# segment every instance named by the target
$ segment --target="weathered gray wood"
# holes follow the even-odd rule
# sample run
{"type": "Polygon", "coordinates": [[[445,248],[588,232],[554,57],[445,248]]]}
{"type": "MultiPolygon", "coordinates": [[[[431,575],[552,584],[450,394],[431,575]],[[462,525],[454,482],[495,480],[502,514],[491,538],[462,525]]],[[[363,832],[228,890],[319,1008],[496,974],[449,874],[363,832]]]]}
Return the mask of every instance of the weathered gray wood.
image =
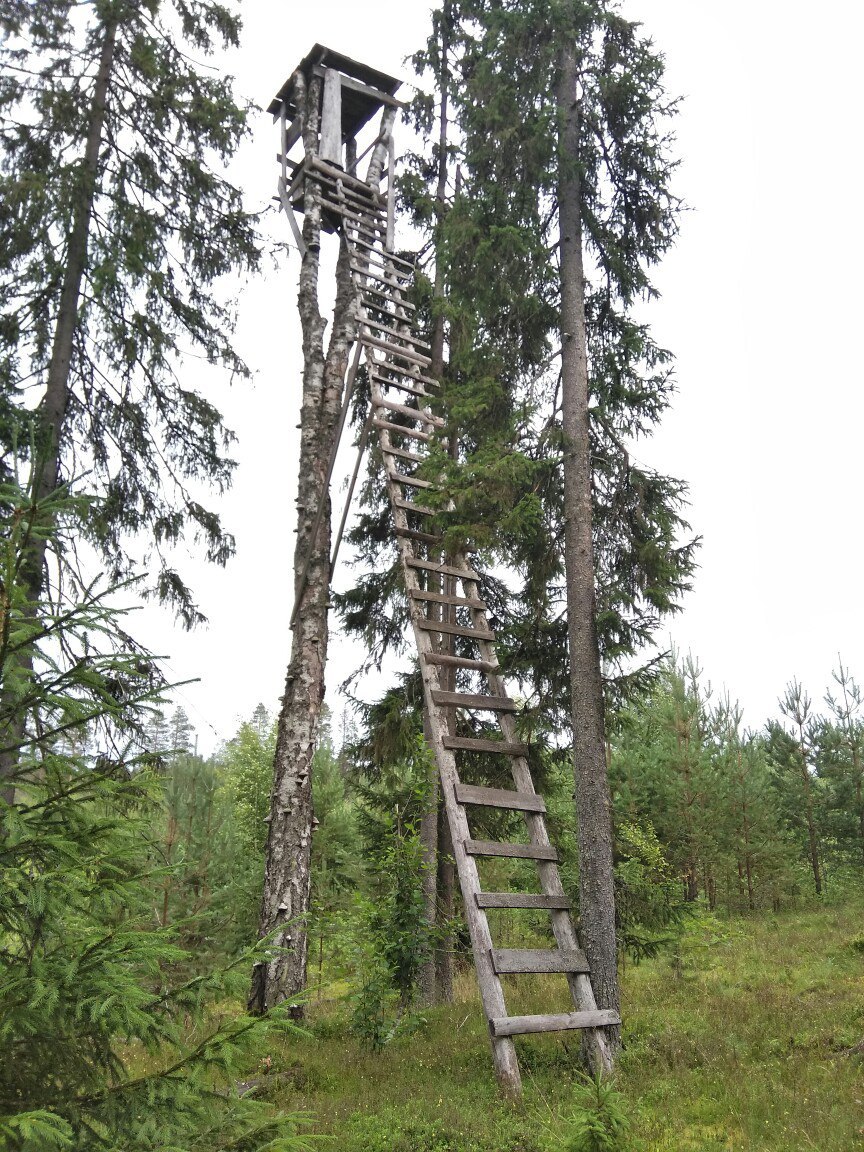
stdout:
{"type": "Polygon", "coordinates": [[[377,332],[382,332],[397,339],[404,341],[409,342],[413,350],[424,350],[424,354],[430,350],[430,345],[426,342],[409,334],[397,327],[389,326],[373,318],[367,316],[365,323],[368,328],[373,329],[377,332]]]}
{"type": "Polygon", "coordinates": [[[567,951],[552,949],[493,949],[492,956],[493,966],[497,974],[517,974],[524,973],[541,974],[564,973],[586,973],[590,970],[583,953],[578,949],[567,951]]]}
{"type": "MultiPolygon", "coordinates": [[[[431,362],[429,357],[413,350],[378,339],[364,333],[362,338],[364,345],[377,349],[394,358],[406,360],[427,368],[431,362]]],[[[374,275],[367,271],[367,275],[374,275]]]]}
{"type": "Polygon", "coordinates": [[[294,216],[294,212],[286,190],[284,180],[280,177],[278,185],[279,196],[283,208],[287,217],[298,249],[302,259],[306,257],[307,248],[294,216]]]}
{"type": "Polygon", "coordinates": [[[398,448],[390,445],[382,451],[387,455],[417,463],[422,463],[425,458],[409,451],[406,449],[398,448]]]}
{"type": "Polygon", "coordinates": [[[480,908],[567,910],[571,907],[570,902],[566,896],[552,896],[541,893],[511,893],[476,893],[476,900],[480,908]]]}
{"type": "Polygon", "coordinates": [[[397,380],[390,380],[376,377],[378,383],[383,385],[388,389],[394,389],[422,400],[429,400],[436,399],[435,395],[429,392],[422,386],[415,387],[413,383],[409,383],[411,377],[407,374],[397,380]]]}
{"type": "Polygon", "coordinates": [[[435,534],[412,529],[404,529],[396,527],[395,534],[399,537],[423,543],[435,545],[440,545],[443,538],[435,534]]]}
{"type": "Polygon", "coordinates": [[[383,215],[384,209],[378,205],[377,193],[371,185],[360,179],[347,173],[324,160],[319,156],[314,156],[311,162],[311,168],[329,179],[334,185],[341,181],[349,193],[354,192],[359,194],[358,198],[363,198],[374,204],[377,211],[383,215]]]}
{"type": "Polygon", "coordinates": [[[476,598],[458,596],[421,589],[413,589],[410,593],[412,597],[429,602],[451,605],[470,607],[481,609],[485,607],[484,602],[476,598]]]}
{"type": "MultiPolygon", "coordinates": [[[[494,633],[487,630],[478,630],[472,627],[454,625],[447,622],[422,618],[417,621],[417,626],[428,632],[435,632],[444,634],[468,637],[477,640],[494,638],[494,633]]],[[[436,704],[446,704],[447,700],[440,700],[442,696],[454,695],[440,692],[436,694],[436,704]]]]}
{"type": "Polygon", "coordinates": [[[340,73],[334,68],[323,69],[323,93],[319,153],[320,160],[341,167],[343,162],[342,146],[341,81],[340,73]]]}
{"type": "MultiPolygon", "coordinates": [[[[498,668],[497,662],[454,655],[447,653],[424,653],[424,658],[427,663],[455,668],[459,667],[474,670],[486,672],[495,672],[498,668]]],[[[457,748],[463,746],[459,744],[446,744],[447,747],[457,748]]]]}
{"type": "Polygon", "coordinates": [[[388,470],[388,477],[396,483],[402,485],[412,488],[426,490],[436,487],[431,482],[393,470],[388,470]]]}
{"type": "MultiPolygon", "coordinates": [[[[380,104],[399,109],[405,107],[404,102],[400,101],[391,95],[377,88],[369,86],[354,78],[341,73],[336,74],[340,76],[342,86],[367,96],[380,104]]],[[[326,69],[320,65],[316,65],[313,70],[315,75],[324,75],[332,69],[326,69]]]]}
{"type": "Polygon", "coordinates": [[[382,264],[386,266],[393,264],[404,268],[407,272],[414,273],[416,267],[415,263],[389,252],[385,255],[381,254],[377,237],[370,232],[368,240],[360,240],[352,237],[352,245],[362,250],[364,256],[374,257],[382,264]]]}
{"type": "Polygon", "coordinates": [[[495,789],[459,783],[456,787],[456,798],[462,804],[473,804],[490,807],[494,807],[526,812],[546,812],[546,807],[543,798],[537,794],[521,793],[505,789],[495,789]]]}
{"type": "Polygon", "coordinates": [[[372,296],[379,297],[397,308],[412,312],[416,311],[416,307],[409,302],[401,299],[396,299],[389,293],[377,290],[373,285],[364,285],[362,297],[362,301],[366,306],[375,309],[382,310],[382,305],[378,304],[371,300],[366,299],[367,296],[372,296]]]}
{"type": "Polygon", "coordinates": [[[379,283],[386,285],[394,291],[402,291],[407,287],[409,282],[406,276],[403,273],[401,281],[395,281],[392,276],[401,275],[393,272],[389,278],[364,265],[359,260],[356,262],[352,261],[351,267],[354,272],[364,277],[373,279],[379,283]]]}
{"type": "Polygon", "coordinates": [[[380,420],[373,420],[373,427],[413,439],[420,441],[429,441],[432,437],[428,434],[407,426],[403,426],[380,420]]]}
{"type": "Polygon", "coordinates": [[[422,374],[416,366],[408,368],[390,363],[384,363],[377,360],[372,367],[371,373],[382,385],[393,386],[395,382],[390,377],[406,378],[415,383],[421,383],[429,387],[439,388],[438,382],[433,378],[422,374]],[[384,372],[390,375],[385,377],[384,372]]]}
{"type": "Polygon", "coordinates": [[[443,427],[446,423],[443,419],[424,409],[408,406],[382,397],[376,399],[375,404],[376,409],[385,409],[434,427],[443,427]]]}
{"type": "MultiPolygon", "coordinates": [[[[475,572],[468,568],[460,568],[421,559],[410,555],[405,562],[410,567],[439,573],[443,575],[450,575],[476,582],[480,579],[475,572]]],[[[424,435],[423,439],[430,439],[424,435]]],[[[399,426],[395,426],[400,430],[399,426]]]]}
{"type": "Polygon", "coordinates": [[[469,838],[465,843],[465,850],[469,855],[521,859],[529,859],[550,861],[554,862],[558,860],[557,850],[551,846],[536,845],[474,840],[469,838]]]}
{"type": "Polygon", "coordinates": [[[399,498],[394,498],[394,505],[408,512],[423,516],[431,516],[435,515],[435,510],[425,506],[414,503],[410,501],[399,498]]]}
{"type": "MultiPolygon", "coordinates": [[[[482,709],[500,712],[509,712],[518,711],[522,708],[519,703],[505,696],[492,696],[455,692],[437,692],[434,697],[437,704],[473,709],[482,709]]],[[[467,633],[483,639],[494,639],[494,633],[490,633],[484,629],[472,629],[467,633]]]]}
{"type": "Polygon", "coordinates": [[[525,757],[529,751],[529,746],[521,742],[468,737],[445,737],[446,747],[456,750],[460,750],[496,753],[512,756],[525,757]]]}
{"type": "Polygon", "coordinates": [[[583,1011],[564,1014],[533,1015],[509,1017],[494,1019],[489,1022],[492,1034],[496,1036],[507,1036],[615,1026],[621,1023],[620,1015],[614,1010],[599,1010],[583,1011]]]}
{"type": "Polygon", "coordinates": [[[395,170],[395,143],[392,134],[388,142],[388,177],[387,200],[387,216],[386,247],[391,253],[395,246],[395,205],[396,201],[395,170]]]}

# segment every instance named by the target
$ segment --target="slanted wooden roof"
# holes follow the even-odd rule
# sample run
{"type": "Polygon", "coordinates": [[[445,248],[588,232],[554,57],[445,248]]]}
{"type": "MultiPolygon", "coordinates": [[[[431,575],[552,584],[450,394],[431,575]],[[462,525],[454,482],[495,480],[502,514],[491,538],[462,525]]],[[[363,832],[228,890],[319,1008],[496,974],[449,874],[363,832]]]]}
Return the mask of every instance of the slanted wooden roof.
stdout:
{"type": "Polygon", "coordinates": [[[297,70],[302,71],[308,83],[317,68],[332,68],[338,70],[348,82],[343,79],[342,96],[342,125],[343,141],[354,137],[383,104],[399,104],[393,97],[401,85],[400,80],[319,44],[316,44],[290,75],[268,107],[270,114],[278,117],[284,102],[288,117],[292,118],[298,113],[292,98],[292,77],[297,70]]]}

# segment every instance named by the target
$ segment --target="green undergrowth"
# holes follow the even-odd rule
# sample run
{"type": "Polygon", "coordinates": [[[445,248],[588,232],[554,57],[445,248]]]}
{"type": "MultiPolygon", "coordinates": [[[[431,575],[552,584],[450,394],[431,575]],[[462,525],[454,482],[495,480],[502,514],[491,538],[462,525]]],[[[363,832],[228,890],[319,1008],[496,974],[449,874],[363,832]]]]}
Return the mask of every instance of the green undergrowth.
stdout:
{"type": "MultiPolygon", "coordinates": [[[[864,1152],[864,1054],[855,1051],[864,1039],[864,897],[859,895],[840,905],[766,918],[716,919],[706,915],[691,923],[676,952],[625,970],[624,981],[625,1045],[616,1079],[630,1125],[624,1146],[630,1152],[711,1152],[758,1149],[782,1152],[864,1152]]],[[[458,981],[457,1004],[427,1011],[411,1033],[396,1037],[381,1053],[371,1054],[346,1032],[345,1011],[337,1004],[312,1004],[308,1037],[262,1055],[274,1075],[265,1090],[279,1106],[314,1113],[313,1131],[331,1138],[321,1144],[345,1152],[546,1152],[567,1147],[579,1087],[578,1038],[574,1034],[525,1038],[517,1042],[525,1090],[521,1105],[505,1104],[496,1091],[485,1030],[470,973],[458,981]]],[[[526,976],[507,991],[511,1012],[548,1011],[560,989],[526,976]]]]}

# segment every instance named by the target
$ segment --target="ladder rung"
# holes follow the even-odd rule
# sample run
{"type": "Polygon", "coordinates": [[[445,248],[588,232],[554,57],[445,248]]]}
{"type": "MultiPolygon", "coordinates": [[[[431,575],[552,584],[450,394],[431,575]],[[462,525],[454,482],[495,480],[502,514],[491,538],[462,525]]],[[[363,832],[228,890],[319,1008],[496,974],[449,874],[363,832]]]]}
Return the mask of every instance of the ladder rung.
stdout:
{"type": "Polygon", "coordinates": [[[588,973],[590,969],[584,956],[580,950],[534,949],[491,949],[493,968],[497,974],[534,973],[588,973]]]}
{"type": "Polygon", "coordinates": [[[426,457],[421,456],[404,449],[391,446],[386,448],[382,447],[382,451],[386,454],[415,463],[421,463],[425,462],[426,457]]]}
{"type": "MultiPolygon", "coordinates": [[[[394,300],[392,296],[388,293],[382,292],[369,285],[365,285],[360,297],[364,299],[364,304],[379,311],[386,311],[382,306],[371,301],[366,302],[365,297],[372,295],[380,297],[388,302],[396,308],[402,308],[413,312],[417,310],[415,305],[408,301],[404,300],[394,300]]],[[[386,315],[392,315],[388,311],[386,315]]]]}
{"type": "Polygon", "coordinates": [[[423,543],[432,544],[440,544],[443,538],[434,534],[396,526],[395,531],[397,536],[423,543]]]}
{"type": "Polygon", "coordinates": [[[407,405],[399,404],[398,402],[376,397],[373,401],[373,405],[399,414],[434,427],[445,427],[445,420],[424,409],[411,407],[407,405]]]}
{"type": "MultiPolygon", "coordinates": [[[[424,630],[451,635],[467,637],[477,640],[494,640],[494,633],[490,631],[422,618],[417,621],[418,626],[424,630]]],[[[445,705],[452,703],[450,699],[439,699],[443,697],[448,697],[461,695],[454,693],[433,692],[433,699],[436,704],[445,705]]],[[[482,699],[491,699],[486,696],[482,699]]]]}
{"type": "MultiPolygon", "coordinates": [[[[364,346],[377,349],[394,358],[406,360],[428,368],[431,364],[430,358],[418,352],[366,335],[361,335],[360,339],[364,346]]],[[[377,367],[387,367],[379,361],[375,361],[377,367]]]]}
{"type": "MultiPolygon", "coordinates": [[[[499,666],[496,662],[440,653],[423,653],[424,658],[427,663],[435,665],[454,667],[458,667],[490,673],[499,672],[499,666]]],[[[445,747],[463,747],[461,744],[450,745],[445,741],[445,747]]]]}
{"type": "Polygon", "coordinates": [[[522,844],[465,839],[464,847],[467,854],[472,855],[496,857],[530,859],[554,862],[558,860],[558,852],[552,845],[544,845],[522,844]]]}
{"type": "Polygon", "coordinates": [[[363,321],[367,326],[383,332],[398,339],[410,342],[416,349],[420,349],[431,350],[431,346],[418,338],[411,332],[400,332],[398,328],[391,327],[371,318],[366,317],[363,321]]]}
{"type": "Polygon", "coordinates": [[[412,503],[412,502],[397,498],[394,498],[392,502],[394,506],[408,512],[424,516],[432,516],[436,514],[434,509],[425,506],[412,503]]]}
{"type": "MultiPolygon", "coordinates": [[[[424,570],[457,577],[458,578],[478,582],[480,577],[472,570],[467,568],[461,569],[455,567],[424,560],[417,558],[407,560],[410,566],[424,570]]],[[[400,426],[395,426],[398,431],[400,426]]],[[[424,437],[424,439],[429,439],[429,437],[424,437]]]]}
{"type": "MultiPolygon", "coordinates": [[[[430,435],[409,427],[380,420],[372,420],[372,426],[380,430],[385,430],[392,433],[397,433],[408,438],[428,442],[433,438],[430,435]]],[[[384,451],[390,451],[388,448],[384,451]]]]}
{"type": "MultiPolygon", "coordinates": [[[[386,278],[371,270],[351,262],[350,267],[353,272],[365,278],[369,278],[386,285],[394,292],[399,292],[405,290],[409,285],[407,279],[403,277],[401,282],[386,278]]],[[[384,293],[379,293],[389,299],[393,299],[392,297],[384,293]]],[[[393,303],[398,303],[394,299],[393,303]]]]}
{"type": "Polygon", "coordinates": [[[483,610],[486,606],[482,600],[470,597],[461,597],[448,594],[420,589],[411,589],[410,594],[413,598],[440,604],[462,606],[483,610]]]}
{"type": "Polygon", "coordinates": [[[425,376],[414,368],[405,368],[389,363],[377,361],[372,364],[372,377],[382,383],[393,384],[393,381],[382,376],[383,372],[409,379],[412,381],[430,385],[436,388],[440,387],[439,382],[434,378],[425,376]]]}
{"type": "Polygon", "coordinates": [[[389,470],[388,473],[388,478],[396,483],[419,489],[431,489],[435,487],[434,483],[396,471],[389,470]]]}
{"type": "MultiPolygon", "coordinates": [[[[496,753],[523,757],[528,755],[529,750],[528,746],[522,743],[510,742],[479,738],[457,737],[447,737],[442,738],[445,747],[455,750],[461,750],[496,753]]],[[[497,668],[488,670],[497,670],[497,668]]]]}
{"type": "MultiPolygon", "coordinates": [[[[512,712],[521,710],[521,705],[508,697],[451,692],[433,692],[433,699],[436,704],[450,706],[473,709],[482,709],[500,712],[512,712]]],[[[484,639],[494,639],[494,633],[488,633],[480,629],[472,631],[474,635],[484,639]]],[[[472,634],[471,630],[466,634],[472,634]]]]}
{"type": "Polygon", "coordinates": [[[352,244],[356,247],[360,247],[366,249],[383,261],[399,264],[413,273],[416,266],[415,262],[408,261],[379,247],[380,241],[369,242],[361,240],[351,240],[352,244]]]}
{"type": "Polygon", "coordinates": [[[571,906],[570,902],[566,896],[562,896],[530,893],[474,893],[479,908],[569,910],[571,906]]]}
{"type": "Polygon", "coordinates": [[[372,379],[374,383],[387,388],[394,388],[420,399],[436,399],[435,394],[428,392],[424,387],[414,387],[405,381],[412,379],[409,375],[402,376],[400,380],[392,380],[384,379],[372,373],[372,379]]]}
{"type": "Polygon", "coordinates": [[[339,167],[331,164],[317,156],[312,156],[310,163],[310,171],[320,172],[333,182],[340,181],[346,189],[370,197],[377,197],[377,192],[369,183],[344,171],[339,167]]]}
{"type": "Polygon", "coordinates": [[[542,797],[533,793],[522,793],[505,789],[499,789],[480,787],[460,783],[455,786],[456,799],[461,804],[470,804],[528,812],[545,813],[546,807],[542,797]]]}
{"type": "Polygon", "coordinates": [[[525,1034],[552,1032],[579,1029],[589,1029],[621,1025],[620,1015],[613,1010],[596,1009],[589,1011],[583,1011],[564,1014],[534,1015],[497,1018],[490,1019],[489,1024],[493,1036],[502,1037],[525,1034]]]}

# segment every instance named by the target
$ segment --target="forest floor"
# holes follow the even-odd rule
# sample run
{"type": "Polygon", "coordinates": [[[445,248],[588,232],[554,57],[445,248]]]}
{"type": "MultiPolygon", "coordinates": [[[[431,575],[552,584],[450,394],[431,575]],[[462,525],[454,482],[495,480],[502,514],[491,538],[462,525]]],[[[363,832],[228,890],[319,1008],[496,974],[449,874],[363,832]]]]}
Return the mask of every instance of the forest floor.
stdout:
{"type": "MultiPolygon", "coordinates": [[[[691,923],[675,951],[626,969],[623,982],[624,1048],[616,1078],[632,1128],[626,1145],[630,1152],[711,1152],[761,1149],[779,1152],[855,1152],[864,1144],[864,895],[806,912],[725,919],[705,916],[691,923]]],[[[544,1152],[561,1147],[573,1101],[579,1043],[573,1034],[525,1038],[517,1041],[525,1095],[518,1107],[503,1102],[496,1090],[485,1028],[471,972],[459,976],[455,1004],[425,1012],[412,1034],[398,1037],[376,1055],[346,1034],[346,1011],[325,1003],[310,1006],[307,1038],[291,1038],[268,1054],[275,1077],[269,1095],[284,1108],[312,1113],[311,1132],[332,1137],[320,1145],[344,1152],[544,1152]]],[[[511,1012],[551,1010],[526,976],[508,1006],[511,1012]]]]}

